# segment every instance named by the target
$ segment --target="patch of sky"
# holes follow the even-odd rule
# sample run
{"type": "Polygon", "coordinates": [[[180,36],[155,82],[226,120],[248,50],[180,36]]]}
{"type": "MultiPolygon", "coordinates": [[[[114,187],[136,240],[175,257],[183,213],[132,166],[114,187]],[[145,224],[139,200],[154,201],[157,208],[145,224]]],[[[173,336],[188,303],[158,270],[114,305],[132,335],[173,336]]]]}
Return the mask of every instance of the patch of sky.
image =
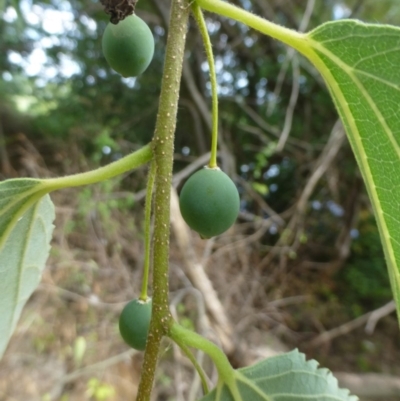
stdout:
{"type": "Polygon", "coordinates": [[[352,239],[356,239],[359,238],[360,234],[358,229],[356,229],[354,228],[350,230],[350,236],[352,239]]]}
{"type": "Polygon", "coordinates": [[[247,87],[249,82],[247,77],[248,75],[247,71],[241,71],[236,74],[235,86],[237,89],[241,89],[247,87]]]}
{"type": "Polygon", "coordinates": [[[267,99],[269,103],[270,102],[276,103],[280,100],[279,99],[273,92],[269,92],[267,95],[267,99]]]}
{"type": "Polygon", "coordinates": [[[86,77],[86,81],[88,85],[94,85],[96,82],[95,78],[91,75],[89,75],[86,77]]]}
{"type": "Polygon", "coordinates": [[[16,11],[14,7],[8,6],[10,7],[7,7],[3,14],[3,20],[8,23],[14,23],[18,16],[16,11]]]}
{"type": "MultiPolygon", "coordinates": [[[[52,36],[41,37],[39,40],[39,46],[45,49],[47,49],[51,48],[55,46],[59,46],[61,45],[61,41],[60,40],[57,36],[51,35],[52,36]]],[[[34,32],[38,35],[37,31],[31,30],[34,32]]]]}
{"type": "Polygon", "coordinates": [[[4,71],[2,74],[2,78],[3,80],[8,82],[12,81],[12,74],[8,71],[4,71]]]}
{"type": "Polygon", "coordinates": [[[222,57],[216,57],[215,60],[215,70],[217,74],[222,72],[222,71],[224,67],[224,63],[222,59],[220,58],[222,57]]]}
{"type": "Polygon", "coordinates": [[[97,23],[93,19],[86,16],[87,15],[83,15],[79,17],[81,23],[86,27],[87,31],[94,33],[97,31],[97,23]]]}
{"type": "Polygon", "coordinates": [[[217,33],[220,29],[221,25],[219,21],[214,20],[206,19],[206,24],[208,32],[212,35],[212,34],[217,33]]]}
{"type": "Polygon", "coordinates": [[[106,145],[107,146],[103,146],[102,151],[103,154],[105,155],[109,155],[111,152],[112,151],[111,147],[106,145]]]}
{"type": "Polygon", "coordinates": [[[234,79],[232,74],[230,72],[224,71],[220,76],[218,80],[219,82],[224,83],[232,83],[234,79]]]}
{"type": "Polygon", "coordinates": [[[219,36],[219,41],[222,46],[225,46],[227,44],[228,40],[228,35],[227,35],[224,33],[219,36]]]}
{"type": "Polygon", "coordinates": [[[154,33],[159,36],[162,37],[165,35],[165,31],[163,27],[159,26],[155,26],[154,29],[154,33]]]}
{"type": "Polygon", "coordinates": [[[231,50],[227,50],[223,55],[223,65],[233,68],[237,66],[237,61],[234,52],[231,50]]]}
{"type": "Polygon", "coordinates": [[[276,225],[272,224],[269,229],[269,233],[272,235],[276,235],[278,232],[278,227],[276,225]]]}
{"type": "Polygon", "coordinates": [[[220,95],[225,96],[230,96],[234,93],[233,92],[231,87],[224,86],[220,86],[218,92],[220,95]]]}
{"type": "Polygon", "coordinates": [[[244,39],[244,43],[246,47],[251,47],[253,46],[255,42],[253,38],[249,36],[246,36],[244,39]]]}
{"type": "Polygon", "coordinates": [[[280,169],[279,165],[274,164],[272,165],[271,165],[267,171],[263,174],[263,178],[266,179],[277,177],[280,173],[280,169]]]}
{"type": "Polygon", "coordinates": [[[313,200],[311,203],[312,210],[313,209],[318,211],[322,209],[322,204],[321,202],[317,200],[313,200]]]}
{"type": "Polygon", "coordinates": [[[131,77],[125,78],[121,77],[121,81],[128,87],[132,89],[133,88],[134,88],[137,82],[137,78],[135,77],[131,77]]]}
{"type": "Polygon", "coordinates": [[[270,192],[274,192],[278,191],[279,188],[277,184],[276,183],[272,183],[274,184],[269,185],[269,190],[270,192]]]}
{"type": "Polygon", "coordinates": [[[252,9],[252,5],[251,1],[247,0],[241,0],[241,4],[242,6],[245,10],[250,11],[252,9]]]}
{"type": "Polygon", "coordinates": [[[184,156],[188,156],[190,155],[190,151],[191,151],[189,147],[188,146],[184,146],[181,151],[181,152],[184,156]]]}
{"type": "Polygon", "coordinates": [[[307,81],[307,79],[304,75],[300,75],[298,78],[298,81],[300,85],[304,85],[307,81]]]}
{"type": "Polygon", "coordinates": [[[266,86],[268,81],[266,78],[261,78],[259,82],[256,84],[256,88],[257,104],[262,104],[264,103],[267,92],[266,86]]]}
{"type": "Polygon", "coordinates": [[[77,62],[76,62],[70,57],[64,54],[58,54],[58,55],[60,62],[59,70],[61,75],[64,77],[69,77],[80,72],[80,68],[77,62]]]}
{"type": "Polygon", "coordinates": [[[341,217],[344,215],[344,211],[342,207],[333,201],[332,200],[328,200],[330,201],[327,201],[326,205],[328,209],[332,214],[333,215],[337,217],[341,217]]]}
{"type": "MultiPolygon", "coordinates": [[[[46,54],[46,50],[56,46],[62,45],[72,52],[76,47],[76,41],[67,36],[79,37],[79,31],[75,22],[70,3],[67,1],[57,1],[57,9],[39,6],[27,0],[21,0],[20,7],[22,13],[25,20],[30,27],[27,27],[24,33],[26,37],[34,41],[33,49],[29,55],[23,57],[15,52],[9,52],[8,57],[11,63],[16,64],[23,68],[28,76],[37,76],[36,83],[41,86],[47,81],[54,79],[59,75],[66,78],[80,72],[80,67],[71,57],[60,53],[57,55],[59,62],[58,66],[51,65],[51,61],[46,54]],[[41,28],[47,35],[43,37],[34,27],[41,28]]],[[[97,25],[95,21],[88,17],[82,15],[81,22],[91,31],[97,30],[97,25]]],[[[6,21],[14,21],[17,15],[15,8],[9,7],[3,15],[6,21]]]]}
{"type": "Polygon", "coordinates": [[[338,3],[334,5],[332,11],[332,18],[335,20],[337,20],[349,17],[351,14],[351,9],[344,4],[342,3],[338,3]]]}
{"type": "Polygon", "coordinates": [[[249,165],[245,164],[244,164],[240,166],[240,170],[242,173],[246,173],[249,172],[250,169],[249,165]]]}
{"type": "Polygon", "coordinates": [[[107,77],[107,74],[106,70],[102,69],[103,68],[98,68],[96,72],[98,77],[103,78],[103,79],[107,77]]]}
{"type": "Polygon", "coordinates": [[[277,58],[278,63],[282,64],[285,60],[286,59],[286,55],[284,54],[279,54],[277,58]]]}

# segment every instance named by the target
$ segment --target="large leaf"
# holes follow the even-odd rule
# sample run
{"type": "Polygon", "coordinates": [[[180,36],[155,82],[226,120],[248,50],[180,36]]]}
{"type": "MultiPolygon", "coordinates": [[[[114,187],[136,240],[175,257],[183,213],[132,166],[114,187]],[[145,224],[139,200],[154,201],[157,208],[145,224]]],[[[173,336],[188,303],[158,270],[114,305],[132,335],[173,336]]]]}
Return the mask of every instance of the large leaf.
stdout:
{"type": "Polygon", "coordinates": [[[291,352],[267,359],[250,367],[240,369],[236,371],[234,386],[237,386],[236,397],[231,390],[232,385],[228,386],[222,383],[215,389],[199,401],[304,401],[308,400],[329,401],[356,401],[358,397],[349,395],[348,390],[340,389],[336,380],[329,370],[318,368],[318,364],[315,360],[306,361],[304,355],[295,350],[291,352]]]}
{"type": "Polygon", "coordinates": [[[216,0],[197,0],[198,4],[205,9],[235,19],[279,40],[295,48],[309,59],[324,77],[344,125],[363,177],[374,209],[386,258],[398,315],[400,318],[400,221],[399,217],[400,201],[400,28],[387,25],[367,24],[354,20],[341,20],[326,23],[305,35],[274,24],[224,1],[216,0]]]}
{"type": "Polygon", "coordinates": [[[54,207],[48,195],[44,195],[41,181],[29,179],[18,179],[0,182],[0,359],[3,354],[26,302],[39,283],[48,255],[53,228],[54,212],[54,207]]]}
{"type": "Polygon", "coordinates": [[[307,43],[313,51],[307,54],[310,59],[324,76],[343,122],[373,205],[387,261],[392,288],[396,302],[398,314],[400,315],[400,222],[399,218],[400,202],[400,29],[392,26],[360,23],[352,20],[344,20],[325,24],[306,35],[307,43]]]}

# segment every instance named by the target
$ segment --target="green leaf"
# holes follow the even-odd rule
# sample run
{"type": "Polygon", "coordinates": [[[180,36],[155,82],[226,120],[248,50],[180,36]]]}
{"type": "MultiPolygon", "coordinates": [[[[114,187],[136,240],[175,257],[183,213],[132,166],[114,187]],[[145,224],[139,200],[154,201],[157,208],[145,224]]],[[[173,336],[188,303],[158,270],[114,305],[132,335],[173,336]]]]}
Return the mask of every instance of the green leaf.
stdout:
{"type": "Polygon", "coordinates": [[[0,182],[0,249],[8,235],[8,231],[11,230],[17,219],[23,211],[27,209],[38,196],[38,192],[41,192],[42,188],[42,183],[40,180],[30,179],[13,179],[0,182]]]}
{"type": "Polygon", "coordinates": [[[315,360],[306,361],[305,355],[296,350],[264,360],[252,366],[237,370],[234,385],[237,389],[236,396],[233,396],[232,385],[221,384],[199,401],[305,401],[309,400],[328,401],[357,401],[358,397],[350,395],[347,389],[339,389],[337,380],[329,370],[318,368],[318,364],[315,360]]]}
{"type": "Polygon", "coordinates": [[[387,262],[392,289],[396,303],[398,316],[400,317],[400,222],[398,218],[400,201],[400,28],[388,25],[366,24],[356,20],[344,20],[329,22],[320,26],[307,34],[303,34],[275,24],[222,0],[197,0],[198,4],[205,9],[237,20],[296,49],[310,60],[324,77],[344,125],[359,166],[374,209],[387,262]]]}
{"type": "Polygon", "coordinates": [[[400,196],[400,28],[386,25],[365,24],[351,19],[327,23],[312,31],[306,36],[307,42],[312,51],[306,54],[323,75],[330,91],[345,127],[368,191],[375,213],[385,254],[398,314],[400,317],[400,226],[399,222],[400,196]]]}
{"type": "Polygon", "coordinates": [[[49,252],[54,220],[54,207],[49,196],[44,193],[41,181],[29,179],[18,179],[0,182],[0,359],[3,354],[26,302],[39,283],[49,252]]]}

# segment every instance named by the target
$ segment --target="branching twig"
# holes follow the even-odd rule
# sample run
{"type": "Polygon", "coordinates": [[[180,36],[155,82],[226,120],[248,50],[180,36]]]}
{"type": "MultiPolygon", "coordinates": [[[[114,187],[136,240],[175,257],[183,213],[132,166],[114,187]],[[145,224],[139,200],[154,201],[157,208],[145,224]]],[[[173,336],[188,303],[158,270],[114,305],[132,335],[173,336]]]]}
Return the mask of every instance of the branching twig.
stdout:
{"type": "Polygon", "coordinates": [[[314,347],[330,341],[337,337],[347,334],[352,331],[362,326],[367,322],[365,330],[368,334],[372,334],[373,331],[379,319],[395,311],[396,309],[395,302],[391,301],[385,305],[373,311],[367,313],[353,320],[321,334],[312,340],[309,344],[310,346],[314,347]]]}

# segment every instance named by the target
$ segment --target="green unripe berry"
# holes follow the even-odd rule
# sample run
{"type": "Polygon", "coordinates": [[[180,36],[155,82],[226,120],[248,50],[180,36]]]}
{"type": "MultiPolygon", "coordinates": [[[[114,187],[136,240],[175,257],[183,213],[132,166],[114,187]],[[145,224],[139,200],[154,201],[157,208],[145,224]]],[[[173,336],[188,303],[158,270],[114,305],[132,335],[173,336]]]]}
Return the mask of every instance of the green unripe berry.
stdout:
{"type": "Polygon", "coordinates": [[[122,310],[119,320],[119,330],[123,339],[128,345],[137,350],[143,351],[145,348],[149,330],[152,308],[152,301],[149,297],[146,302],[138,299],[130,301],[122,310]]]}
{"type": "Polygon", "coordinates": [[[149,27],[142,19],[135,15],[130,15],[117,24],[108,23],[103,35],[102,42],[103,53],[109,65],[117,72],[126,77],[134,77],[144,72],[152,60],[154,52],[154,38],[149,27]]]}
{"type": "Polygon", "coordinates": [[[211,168],[205,167],[194,174],[187,180],[182,189],[180,195],[180,207],[181,213],[185,221],[192,229],[200,234],[202,238],[210,238],[220,234],[227,230],[235,221],[239,212],[240,200],[237,188],[231,179],[223,172],[218,168],[211,168]]]}

